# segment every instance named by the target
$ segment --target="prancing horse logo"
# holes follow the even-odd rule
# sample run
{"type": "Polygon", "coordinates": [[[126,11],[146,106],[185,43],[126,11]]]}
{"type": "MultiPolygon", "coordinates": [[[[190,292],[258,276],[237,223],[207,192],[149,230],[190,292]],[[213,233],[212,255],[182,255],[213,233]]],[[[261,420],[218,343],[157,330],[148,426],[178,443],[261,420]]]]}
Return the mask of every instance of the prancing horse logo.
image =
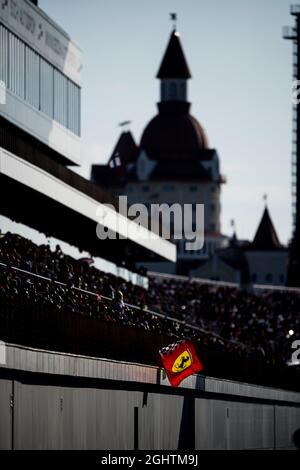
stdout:
{"type": "Polygon", "coordinates": [[[186,350],[178,356],[174,362],[172,368],[172,372],[175,373],[179,373],[191,366],[192,362],[191,354],[190,354],[189,350],[186,350]]]}

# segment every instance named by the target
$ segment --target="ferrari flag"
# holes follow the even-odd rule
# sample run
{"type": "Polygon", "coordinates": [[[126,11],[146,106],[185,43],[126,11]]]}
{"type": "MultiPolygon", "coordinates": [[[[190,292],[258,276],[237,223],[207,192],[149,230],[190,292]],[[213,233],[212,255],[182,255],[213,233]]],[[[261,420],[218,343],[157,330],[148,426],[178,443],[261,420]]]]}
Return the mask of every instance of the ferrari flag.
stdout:
{"type": "Polygon", "coordinates": [[[162,348],[159,352],[164,367],[171,385],[177,387],[183,379],[195,373],[200,372],[204,367],[197,356],[194,344],[190,341],[186,340],[181,340],[162,348]]]}

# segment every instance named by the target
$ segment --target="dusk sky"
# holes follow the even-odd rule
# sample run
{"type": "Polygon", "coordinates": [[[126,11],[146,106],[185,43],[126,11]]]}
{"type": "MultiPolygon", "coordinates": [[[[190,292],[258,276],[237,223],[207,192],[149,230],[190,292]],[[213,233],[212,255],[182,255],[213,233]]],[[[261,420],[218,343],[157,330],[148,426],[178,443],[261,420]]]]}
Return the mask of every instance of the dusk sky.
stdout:
{"type": "Polygon", "coordinates": [[[63,27],[83,50],[82,135],[82,175],[89,176],[91,162],[105,162],[109,157],[120,134],[118,123],[127,119],[132,120],[131,130],[138,144],[145,125],[156,113],[156,103],[159,97],[159,84],[155,76],[167,44],[172,27],[169,17],[169,12],[177,12],[181,40],[193,77],[189,82],[189,99],[192,104],[192,113],[206,129],[210,146],[219,152],[222,173],[229,179],[222,192],[222,231],[231,234],[230,220],[235,219],[238,237],[252,239],[263,211],[263,195],[267,193],[270,212],[281,241],[286,243],[291,233],[291,200],[290,196],[292,44],[282,39],[282,25],[293,25],[293,18],[289,15],[291,1],[287,0],[134,0],[40,0],[39,6],[63,27]]]}

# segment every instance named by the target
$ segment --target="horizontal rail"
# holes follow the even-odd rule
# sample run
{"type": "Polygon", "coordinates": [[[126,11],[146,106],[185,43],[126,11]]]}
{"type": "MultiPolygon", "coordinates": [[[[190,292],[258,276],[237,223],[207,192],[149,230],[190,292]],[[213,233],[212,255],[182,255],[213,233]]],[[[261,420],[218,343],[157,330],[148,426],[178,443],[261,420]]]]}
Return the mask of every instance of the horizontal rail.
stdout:
{"type": "MultiPolygon", "coordinates": [[[[194,283],[204,284],[211,285],[218,287],[229,287],[238,289],[240,287],[239,284],[230,282],[210,280],[208,279],[184,276],[172,274],[160,273],[151,271],[147,273],[148,277],[156,278],[163,280],[188,281],[194,283]]],[[[265,290],[287,292],[291,292],[300,293],[300,288],[296,287],[290,287],[277,285],[263,284],[253,284],[253,290],[265,290]]]]}
{"type": "MultiPolygon", "coordinates": [[[[244,344],[239,342],[226,339],[213,332],[197,326],[189,324],[184,321],[171,317],[164,313],[160,313],[152,310],[136,306],[136,305],[124,302],[125,306],[135,310],[142,311],[148,315],[154,316],[165,320],[185,326],[187,328],[215,338],[225,343],[234,345],[236,347],[243,347],[250,351],[250,348],[244,344]]],[[[91,296],[97,297],[100,295],[102,299],[112,302],[114,300],[107,296],[73,286],[71,287],[64,283],[60,281],[53,280],[44,276],[21,269],[14,266],[10,266],[0,261],[0,267],[13,270],[48,282],[51,282],[57,285],[60,285],[66,288],[75,290],[91,296]]]]}

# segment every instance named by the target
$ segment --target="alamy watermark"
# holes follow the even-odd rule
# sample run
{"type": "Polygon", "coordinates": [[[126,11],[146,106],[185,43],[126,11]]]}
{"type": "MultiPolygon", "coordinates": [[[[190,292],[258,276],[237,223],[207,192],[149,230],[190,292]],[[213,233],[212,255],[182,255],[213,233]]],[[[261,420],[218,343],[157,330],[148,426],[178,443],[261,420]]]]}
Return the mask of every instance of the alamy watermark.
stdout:
{"type": "Polygon", "coordinates": [[[6,365],[6,346],[4,342],[2,341],[0,341],[0,366],[2,365],[6,365]]]}
{"type": "Polygon", "coordinates": [[[5,105],[6,103],[6,86],[4,82],[0,80],[0,105],[5,105]]]}
{"type": "Polygon", "coordinates": [[[156,240],[161,237],[167,240],[185,240],[185,250],[190,251],[201,250],[204,245],[204,204],[184,204],[174,203],[170,205],[165,203],[159,204],[148,204],[136,203],[128,206],[127,196],[119,196],[118,212],[112,204],[105,204],[98,206],[96,215],[98,222],[96,230],[97,237],[101,240],[110,239],[124,239],[129,238],[137,240],[156,240]]]}
{"type": "Polygon", "coordinates": [[[291,359],[291,363],[296,365],[300,364],[300,340],[294,340],[291,347],[295,350],[292,355],[291,359]]]}

